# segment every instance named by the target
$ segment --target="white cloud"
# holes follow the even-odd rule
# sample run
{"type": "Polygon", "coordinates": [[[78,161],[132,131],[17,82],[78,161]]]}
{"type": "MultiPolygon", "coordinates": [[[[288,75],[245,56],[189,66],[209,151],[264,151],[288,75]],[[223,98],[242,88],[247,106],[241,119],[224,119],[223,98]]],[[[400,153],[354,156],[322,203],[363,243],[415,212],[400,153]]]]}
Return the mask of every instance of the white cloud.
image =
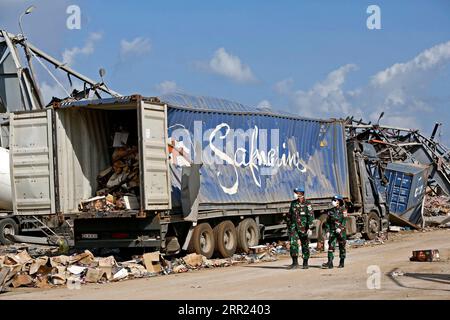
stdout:
{"type": "Polygon", "coordinates": [[[271,109],[272,107],[271,103],[267,100],[263,100],[261,101],[257,104],[257,108],[260,109],[271,109]]]}
{"type": "Polygon", "coordinates": [[[406,76],[420,72],[428,71],[435,68],[440,65],[449,61],[450,61],[450,41],[442,43],[424,51],[411,60],[405,63],[397,63],[390,67],[374,75],[370,83],[375,86],[381,86],[386,85],[406,76]]]}
{"type": "Polygon", "coordinates": [[[63,59],[63,62],[71,66],[74,65],[76,57],[80,55],[88,56],[92,54],[94,52],[95,48],[95,43],[102,39],[102,34],[100,33],[91,33],[85,43],[83,47],[74,47],[70,49],[65,49],[65,50],[62,55],[63,59]]]}
{"type": "Polygon", "coordinates": [[[315,116],[323,116],[327,114],[347,114],[355,111],[351,109],[350,103],[347,100],[346,94],[342,87],[345,81],[345,78],[348,73],[357,69],[355,65],[351,64],[347,64],[329,73],[325,80],[317,83],[308,91],[299,90],[293,93],[293,100],[296,107],[298,108],[302,115],[310,117],[315,116]]]}
{"type": "Polygon", "coordinates": [[[201,64],[209,71],[214,73],[231,79],[237,82],[242,83],[246,83],[256,81],[256,78],[253,74],[249,66],[246,65],[241,62],[240,58],[227,52],[224,48],[220,48],[216,50],[211,60],[204,66],[206,64],[201,64]]]}
{"type": "Polygon", "coordinates": [[[136,57],[145,55],[151,51],[151,44],[149,39],[140,37],[136,37],[135,39],[129,41],[124,39],[120,41],[120,55],[121,59],[136,57]]]}
{"type": "Polygon", "coordinates": [[[400,63],[396,63],[382,71],[375,73],[369,80],[367,85],[349,90],[344,88],[346,78],[349,72],[358,69],[352,64],[345,65],[329,73],[325,79],[316,83],[310,90],[291,90],[292,82],[288,79],[278,82],[274,88],[279,94],[287,96],[290,100],[291,107],[296,109],[298,113],[305,116],[325,118],[353,116],[376,122],[381,112],[386,112],[380,123],[402,127],[424,130],[424,128],[429,129],[430,123],[446,120],[445,116],[436,115],[436,110],[445,106],[441,99],[434,97],[429,97],[429,88],[432,80],[438,76],[439,71],[450,64],[450,41],[435,46],[420,53],[411,60],[400,63]]]}
{"type": "Polygon", "coordinates": [[[176,82],[172,81],[164,81],[156,85],[156,90],[162,94],[172,93],[178,91],[178,88],[176,82]]]}
{"type": "Polygon", "coordinates": [[[292,78],[288,78],[278,82],[274,85],[274,89],[277,93],[282,94],[286,94],[292,91],[293,82],[294,82],[292,78]]]}
{"type": "MultiPolygon", "coordinates": [[[[54,85],[49,84],[45,81],[40,84],[40,88],[43,98],[45,106],[46,105],[50,102],[53,97],[62,98],[68,97],[64,89],[59,85],[55,83],[54,85]]],[[[67,87],[66,90],[68,90],[67,87]]]]}

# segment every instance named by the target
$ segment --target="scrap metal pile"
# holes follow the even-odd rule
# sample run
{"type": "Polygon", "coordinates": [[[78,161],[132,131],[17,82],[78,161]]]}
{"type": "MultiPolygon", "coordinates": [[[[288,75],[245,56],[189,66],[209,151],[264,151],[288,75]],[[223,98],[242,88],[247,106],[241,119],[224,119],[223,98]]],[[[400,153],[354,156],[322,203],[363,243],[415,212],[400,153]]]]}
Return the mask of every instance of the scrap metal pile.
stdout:
{"type": "Polygon", "coordinates": [[[137,146],[123,146],[116,147],[112,155],[112,166],[100,172],[97,178],[97,182],[98,188],[95,197],[82,201],[79,206],[79,210],[85,212],[104,212],[122,210],[135,210],[139,209],[139,188],[140,184],[139,171],[139,156],[137,146]]]}
{"type": "Polygon", "coordinates": [[[385,164],[395,162],[403,162],[416,163],[426,165],[430,165],[432,168],[428,182],[428,186],[430,187],[434,194],[444,194],[450,196],[450,150],[435,139],[441,123],[436,123],[430,138],[425,137],[419,130],[408,129],[388,126],[383,126],[378,124],[364,123],[362,120],[356,121],[352,118],[346,118],[347,135],[347,139],[362,142],[369,143],[373,145],[381,162],[385,164]]]}
{"type": "Polygon", "coordinates": [[[425,137],[419,130],[407,129],[368,123],[364,123],[362,120],[356,121],[352,118],[345,119],[347,132],[347,141],[359,143],[364,146],[370,145],[373,151],[370,156],[379,163],[386,181],[384,194],[390,210],[390,223],[395,225],[411,227],[417,229],[423,228],[427,222],[425,217],[448,211],[446,198],[440,196],[450,196],[450,150],[435,139],[441,124],[436,122],[430,138],[425,137]]]}

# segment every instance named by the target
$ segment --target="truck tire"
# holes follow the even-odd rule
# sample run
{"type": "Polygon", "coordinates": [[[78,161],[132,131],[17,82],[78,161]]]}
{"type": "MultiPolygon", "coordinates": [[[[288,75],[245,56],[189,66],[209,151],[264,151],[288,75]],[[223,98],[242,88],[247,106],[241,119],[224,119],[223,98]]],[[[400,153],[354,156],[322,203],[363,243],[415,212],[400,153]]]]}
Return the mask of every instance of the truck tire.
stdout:
{"type": "Polygon", "coordinates": [[[6,245],[14,243],[5,237],[8,234],[18,235],[19,229],[18,225],[15,220],[14,220],[10,218],[0,219],[0,243],[6,245]]]}
{"type": "Polygon", "coordinates": [[[204,256],[209,259],[214,254],[215,244],[214,233],[211,227],[208,223],[202,223],[197,225],[194,229],[188,248],[188,253],[196,253],[204,256]]]}
{"type": "Polygon", "coordinates": [[[250,247],[258,245],[260,237],[260,234],[258,226],[255,220],[251,218],[248,218],[241,221],[236,229],[237,233],[237,249],[239,252],[248,253],[250,247]]]}
{"type": "Polygon", "coordinates": [[[234,225],[231,221],[227,220],[217,225],[214,229],[214,235],[216,247],[215,250],[221,257],[226,258],[230,257],[236,252],[237,244],[237,234],[236,229],[234,225]]]}
{"type": "Polygon", "coordinates": [[[324,214],[320,215],[319,220],[320,221],[318,233],[318,239],[316,239],[320,242],[322,242],[324,241],[325,233],[323,229],[323,228],[328,216],[325,212],[324,214]]]}
{"type": "Polygon", "coordinates": [[[372,211],[368,214],[367,221],[367,232],[363,233],[363,237],[367,240],[371,240],[375,239],[377,235],[380,230],[380,218],[377,213],[372,211]]]}

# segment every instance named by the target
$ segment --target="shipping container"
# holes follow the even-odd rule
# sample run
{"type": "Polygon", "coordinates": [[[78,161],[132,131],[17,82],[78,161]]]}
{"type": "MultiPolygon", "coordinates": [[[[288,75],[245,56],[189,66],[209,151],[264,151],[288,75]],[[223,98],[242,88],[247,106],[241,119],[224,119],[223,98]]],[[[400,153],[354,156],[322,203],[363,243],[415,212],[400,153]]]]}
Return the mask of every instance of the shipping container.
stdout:
{"type": "Polygon", "coordinates": [[[386,168],[385,174],[389,182],[387,190],[389,210],[391,215],[394,215],[404,221],[416,225],[420,225],[422,221],[422,204],[426,190],[430,166],[417,164],[403,163],[389,163],[386,168]]]}
{"type": "MultiPolygon", "coordinates": [[[[188,150],[192,160],[195,160],[195,143],[201,144],[202,155],[197,158],[202,165],[200,172],[201,179],[198,199],[200,210],[216,209],[223,206],[266,206],[270,204],[290,203],[294,187],[305,187],[307,198],[318,203],[324,199],[328,200],[338,193],[348,199],[349,193],[344,125],[342,121],[309,119],[270,110],[260,110],[222,99],[206,97],[200,98],[179,94],[159,97],[168,107],[169,138],[182,142],[183,147],[188,150]]],[[[175,166],[172,187],[175,193],[180,189],[179,180],[182,166],[175,166]]]]}

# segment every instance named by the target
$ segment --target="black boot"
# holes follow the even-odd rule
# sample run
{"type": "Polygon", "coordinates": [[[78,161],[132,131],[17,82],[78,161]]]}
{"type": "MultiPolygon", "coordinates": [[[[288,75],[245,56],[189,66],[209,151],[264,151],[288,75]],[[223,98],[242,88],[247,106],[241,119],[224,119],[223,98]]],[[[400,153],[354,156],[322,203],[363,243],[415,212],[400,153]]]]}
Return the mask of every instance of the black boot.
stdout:
{"type": "Polygon", "coordinates": [[[333,267],[333,259],[329,257],[328,260],[328,262],[323,264],[322,263],[322,268],[327,269],[325,268],[332,269],[333,267]]]}
{"type": "Polygon", "coordinates": [[[344,268],[344,261],[345,259],[344,258],[340,258],[340,262],[338,268],[344,268]]]}
{"type": "Polygon", "coordinates": [[[288,269],[297,269],[299,267],[298,262],[298,257],[296,256],[292,256],[292,263],[289,267],[288,265],[288,269]]]}
{"type": "Polygon", "coordinates": [[[308,263],[308,259],[303,259],[303,269],[308,269],[309,268],[308,263]]]}

